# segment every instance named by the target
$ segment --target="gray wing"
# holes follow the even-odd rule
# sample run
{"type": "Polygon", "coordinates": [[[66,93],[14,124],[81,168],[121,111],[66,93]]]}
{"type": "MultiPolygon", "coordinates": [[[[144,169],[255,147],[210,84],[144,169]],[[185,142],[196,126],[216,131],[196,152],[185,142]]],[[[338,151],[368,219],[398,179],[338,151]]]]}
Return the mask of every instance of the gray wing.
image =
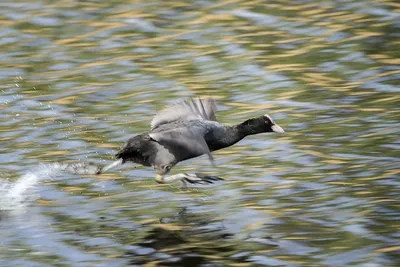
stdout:
{"type": "Polygon", "coordinates": [[[199,156],[205,154],[207,154],[211,162],[213,162],[213,158],[206,142],[203,136],[201,129],[195,127],[191,129],[185,127],[181,127],[166,131],[149,133],[150,137],[156,141],[170,151],[175,157],[179,161],[199,156]]]}
{"type": "Polygon", "coordinates": [[[207,120],[216,121],[216,114],[215,116],[216,109],[216,105],[214,100],[210,98],[203,99],[199,98],[194,99],[190,98],[180,103],[173,105],[168,106],[162,110],[152,119],[151,124],[151,129],[154,129],[158,126],[167,123],[179,120],[196,120],[200,119],[207,120]]]}

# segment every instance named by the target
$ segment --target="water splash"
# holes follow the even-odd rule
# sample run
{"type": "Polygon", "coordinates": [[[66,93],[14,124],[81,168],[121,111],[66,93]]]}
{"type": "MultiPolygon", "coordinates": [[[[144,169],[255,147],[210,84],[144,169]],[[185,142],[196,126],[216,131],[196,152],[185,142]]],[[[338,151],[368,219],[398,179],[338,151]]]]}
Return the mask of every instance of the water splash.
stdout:
{"type": "Polygon", "coordinates": [[[42,164],[37,167],[36,171],[35,169],[21,176],[22,177],[15,182],[4,181],[0,185],[0,210],[17,210],[21,209],[26,206],[27,202],[33,198],[34,194],[34,187],[42,180],[51,178],[55,176],[60,170],[52,166],[52,164],[44,165],[46,164],[42,164]]]}
{"type": "Polygon", "coordinates": [[[35,195],[35,188],[41,181],[51,179],[64,172],[76,174],[97,174],[101,167],[95,164],[81,161],[74,162],[60,162],[41,164],[33,170],[21,176],[16,182],[0,181],[0,211],[11,211],[20,210],[27,206],[31,202],[35,195]]]}

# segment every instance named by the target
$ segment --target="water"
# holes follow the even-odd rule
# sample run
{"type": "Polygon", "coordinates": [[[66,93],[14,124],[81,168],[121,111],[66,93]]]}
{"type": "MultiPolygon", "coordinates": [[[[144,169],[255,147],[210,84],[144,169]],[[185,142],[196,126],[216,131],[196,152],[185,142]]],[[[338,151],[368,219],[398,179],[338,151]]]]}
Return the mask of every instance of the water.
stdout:
{"type": "Polygon", "coordinates": [[[0,165],[0,266],[276,266],[352,266],[367,267],[399,265],[399,147],[399,83],[400,71],[398,41],[400,23],[397,1],[190,1],[111,1],[59,1],[55,3],[43,1],[0,2],[0,43],[2,54],[0,58],[0,138],[1,144],[0,165]],[[287,132],[283,135],[266,134],[249,137],[232,147],[214,153],[216,167],[210,165],[206,156],[183,162],[174,168],[174,172],[198,172],[221,176],[226,180],[213,185],[182,188],[178,184],[160,185],[155,183],[153,169],[126,165],[100,176],[71,174],[50,168],[53,162],[81,160],[103,165],[111,163],[116,152],[130,136],[148,130],[152,116],[166,105],[192,95],[213,96],[218,100],[217,120],[230,124],[267,113],[287,132]]]}
{"type": "Polygon", "coordinates": [[[16,181],[11,183],[7,181],[2,180],[0,186],[0,192],[1,196],[0,201],[0,211],[18,211],[25,208],[25,204],[29,202],[29,201],[32,196],[32,192],[40,181],[44,178],[51,178],[56,172],[50,168],[46,168],[33,172],[29,172],[23,175],[16,181]]]}

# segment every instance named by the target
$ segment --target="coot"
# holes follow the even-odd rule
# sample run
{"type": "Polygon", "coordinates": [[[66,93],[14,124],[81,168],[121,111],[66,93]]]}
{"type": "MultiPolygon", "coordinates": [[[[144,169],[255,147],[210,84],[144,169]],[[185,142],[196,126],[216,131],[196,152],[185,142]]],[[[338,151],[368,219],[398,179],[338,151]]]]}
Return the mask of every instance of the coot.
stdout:
{"type": "Polygon", "coordinates": [[[239,124],[231,126],[221,124],[217,122],[215,113],[216,109],[216,105],[214,100],[210,98],[190,98],[180,103],[168,106],[156,115],[151,122],[151,130],[147,132],[135,136],[129,139],[125,145],[116,155],[119,160],[98,170],[98,174],[110,169],[127,161],[131,161],[146,166],[150,166],[154,168],[157,174],[156,179],[157,183],[162,183],[180,180],[184,182],[197,183],[211,183],[219,178],[211,176],[202,176],[191,174],[180,174],[167,176],[170,170],[179,162],[205,154],[207,154],[212,163],[213,159],[211,152],[217,150],[233,145],[248,135],[271,132],[284,133],[283,129],[275,123],[273,119],[267,114],[254,118],[249,119],[239,124]]]}

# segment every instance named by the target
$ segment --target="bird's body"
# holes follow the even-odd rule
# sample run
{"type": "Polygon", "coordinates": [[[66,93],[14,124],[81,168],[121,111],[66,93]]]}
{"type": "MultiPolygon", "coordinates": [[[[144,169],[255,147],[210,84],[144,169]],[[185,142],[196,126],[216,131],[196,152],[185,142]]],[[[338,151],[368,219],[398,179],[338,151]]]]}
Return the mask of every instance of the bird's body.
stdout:
{"type": "Polygon", "coordinates": [[[153,118],[150,131],[135,136],[129,139],[126,144],[116,155],[122,164],[127,161],[131,161],[146,166],[152,166],[156,171],[158,175],[156,179],[159,182],[163,182],[165,176],[173,166],[182,161],[202,155],[207,154],[210,160],[214,160],[210,152],[217,150],[233,145],[248,135],[266,132],[283,132],[283,129],[276,125],[272,118],[266,115],[250,119],[240,124],[232,126],[223,125],[216,121],[215,111],[216,107],[213,99],[189,99],[181,103],[175,105],[169,106],[153,118]]]}
{"type": "MultiPolygon", "coordinates": [[[[125,147],[117,154],[117,158],[122,158],[146,166],[174,163],[175,164],[182,161],[199,156],[204,154],[204,150],[186,149],[184,144],[180,144],[178,135],[173,137],[177,141],[162,145],[151,137],[151,133],[156,133],[161,134],[165,132],[168,133],[172,127],[176,131],[186,132],[194,128],[203,136],[208,148],[210,152],[223,148],[234,143],[223,142],[225,138],[230,132],[217,122],[212,122],[205,124],[199,120],[194,120],[192,121],[181,121],[175,122],[165,125],[161,125],[153,130],[133,137],[129,139],[125,147]],[[169,162],[165,162],[164,159],[168,159],[169,162]]],[[[235,141],[235,143],[241,139],[235,141]]]]}

